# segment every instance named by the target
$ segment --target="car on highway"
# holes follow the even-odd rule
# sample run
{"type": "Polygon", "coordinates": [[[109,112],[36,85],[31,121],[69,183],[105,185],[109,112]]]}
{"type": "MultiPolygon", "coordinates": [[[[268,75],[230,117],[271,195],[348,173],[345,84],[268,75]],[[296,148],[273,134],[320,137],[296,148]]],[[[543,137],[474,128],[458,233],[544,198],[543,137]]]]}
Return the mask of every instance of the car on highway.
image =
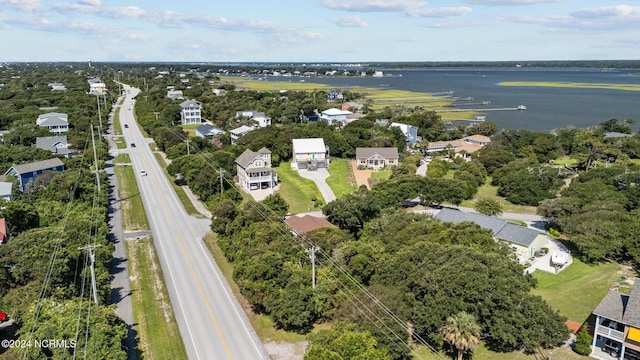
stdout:
{"type": "Polygon", "coordinates": [[[148,175],[146,171],[147,170],[141,170],[140,173],[141,176],[146,176],[148,175]]]}
{"type": "Polygon", "coordinates": [[[129,128],[128,124],[124,124],[124,128],[129,128]]]}
{"type": "Polygon", "coordinates": [[[136,147],[136,144],[135,143],[131,143],[130,146],[131,147],[136,147]]]}

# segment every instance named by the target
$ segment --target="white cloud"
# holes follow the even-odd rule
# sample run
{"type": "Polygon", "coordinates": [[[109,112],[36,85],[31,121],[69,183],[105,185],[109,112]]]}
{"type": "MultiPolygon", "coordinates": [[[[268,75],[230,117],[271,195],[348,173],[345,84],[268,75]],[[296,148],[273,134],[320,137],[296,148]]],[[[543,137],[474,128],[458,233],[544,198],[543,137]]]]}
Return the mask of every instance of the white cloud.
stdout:
{"type": "Polygon", "coordinates": [[[472,8],[468,7],[439,7],[441,8],[425,9],[419,9],[411,11],[409,15],[420,17],[445,17],[460,16],[472,12],[472,8]]]}
{"type": "Polygon", "coordinates": [[[640,7],[636,7],[625,5],[618,5],[595,8],[590,8],[576,11],[568,15],[560,15],[545,17],[517,16],[509,20],[514,22],[535,24],[557,29],[571,29],[583,31],[621,30],[624,29],[637,29],[640,21],[640,7]]]}
{"type": "Polygon", "coordinates": [[[101,5],[101,1],[99,0],[79,0],[78,3],[80,4],[94,6],[99,6],[101,5]]]}
{"type": "Polygon", "coordinates": [[[564,0],[463,0],[466,2],[472,4],[484,5],[491,6],[510,6],[529,5],[545,3],[552,3],[561,2],[564,0]]]}
{"type": "Polygon", "coordinates": [[[0,5],[4,5],[19,9],[24,11],[31,12],[42,10],[43,8],[39,0],[0,0],[0,5]]]}
{"type": "Polygon", "coordinates": [[[328,21],[333,23],[341,27],[367,27],[368,23],[364,20],[357,16],[353,16],[349,17],[332,17],[327,19],[328,21]]]}
{"type": "Polygon", "coordinates": [[[87,13],[109,18],[117,19],[118,18],[135,18],[144,16],[149,13],[145,10],[135,6],[117,7],[107,7],[93,6],[81,4],[55,4],[51,8],[61,13],[87,13]]]}
{"type": "Polygon", "coordinates": [[[335,10],[340,10],[354,12],[409,12],[417,8],[423,7],[428,4],[425,2],[410,0],[400,0],[396,1],[386,0],[372,0],[356,2],[347,2],[331,0],[325,0],[321,3],[326,7],[335,10]]]}

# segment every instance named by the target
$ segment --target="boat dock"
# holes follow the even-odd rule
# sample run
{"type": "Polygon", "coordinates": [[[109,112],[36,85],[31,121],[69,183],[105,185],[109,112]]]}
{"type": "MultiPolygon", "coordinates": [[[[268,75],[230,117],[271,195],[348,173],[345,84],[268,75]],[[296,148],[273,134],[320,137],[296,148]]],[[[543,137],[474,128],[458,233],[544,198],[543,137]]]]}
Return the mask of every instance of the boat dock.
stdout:
{"type": "Polygon", "coordinates": [[[438,113],[445,112],[477,112],[500,111],[522,111],[527,109],[527,107],[523,105],[520,105],[516,107],[504,108],[469,108],[447,109],[439,109],[433,110],[438,113]]]}

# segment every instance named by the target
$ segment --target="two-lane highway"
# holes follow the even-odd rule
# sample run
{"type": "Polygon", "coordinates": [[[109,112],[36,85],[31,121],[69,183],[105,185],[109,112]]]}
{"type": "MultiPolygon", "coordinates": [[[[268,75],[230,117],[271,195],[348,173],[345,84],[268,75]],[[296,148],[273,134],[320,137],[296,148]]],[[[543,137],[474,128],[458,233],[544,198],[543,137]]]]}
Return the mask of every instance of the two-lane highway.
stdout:
{"type": "Polygon", "coordinates": [[[154,239],[155,244],[176,319],[190,359],[234,359],[238,360],[269,359],[269,356],[252,328],[246,316],[203,242],[202,238],[209,230],[210,219],[197,219],[187,214],[148,145],[150,140],[144,138],[134,119],[133,112],[133,98],[139,93],[138,89],[125,86],[126,94],[125,103],[121,108],[120,117],[131,160],[154,239]]]}

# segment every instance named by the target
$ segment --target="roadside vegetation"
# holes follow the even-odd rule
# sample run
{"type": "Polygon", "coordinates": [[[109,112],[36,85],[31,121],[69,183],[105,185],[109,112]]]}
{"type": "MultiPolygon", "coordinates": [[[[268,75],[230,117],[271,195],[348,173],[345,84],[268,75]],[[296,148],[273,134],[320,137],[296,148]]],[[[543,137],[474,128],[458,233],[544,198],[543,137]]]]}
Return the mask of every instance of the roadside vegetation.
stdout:
{"type": "Polygon", "coordinates": [[[134,171],[131,166],[117,166],[114,170],[119,182],[119,187],[120,203],[122,211],[123,228],[125,231],[148,230],[149,226],[142,200],[137,184],[134,171]]]}

